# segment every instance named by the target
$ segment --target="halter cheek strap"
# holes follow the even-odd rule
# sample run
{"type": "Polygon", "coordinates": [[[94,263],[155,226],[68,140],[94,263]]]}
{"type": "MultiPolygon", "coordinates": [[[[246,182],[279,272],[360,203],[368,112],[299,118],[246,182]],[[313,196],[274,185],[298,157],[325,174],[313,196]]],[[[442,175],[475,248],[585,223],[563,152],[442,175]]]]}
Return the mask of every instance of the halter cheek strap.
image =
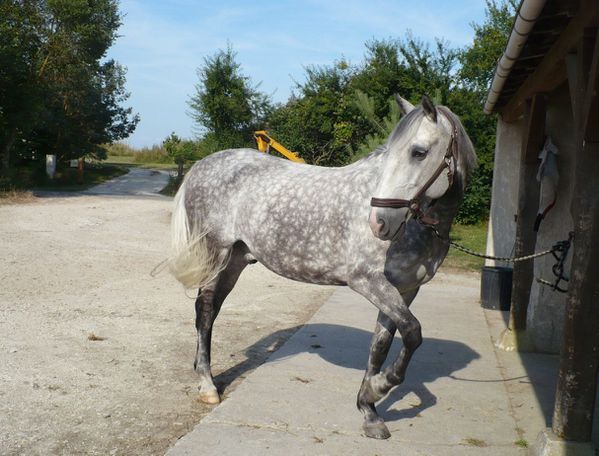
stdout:
{"type": "Polygon", "coordinates": [[[422,200],[426,192],[440,176],[447,167],[449,184],[448,189],[453,185],[454,172],[451,167],[452,158],[455,166],[457,163],[457,127],[451,116],[446,113],[440,108],[438,108],[445,116],[449,121],[452,126],[452,133],[449,145],[443,160],[433,174],[419,190],[413,198],[409,200],[390,198],[377,198],[373,197],[370,204],[372,207],[393,208],[409,208],[409,214],[424,225],[437,225],[439,221],[426,215],[421,207],[422,200]]]}

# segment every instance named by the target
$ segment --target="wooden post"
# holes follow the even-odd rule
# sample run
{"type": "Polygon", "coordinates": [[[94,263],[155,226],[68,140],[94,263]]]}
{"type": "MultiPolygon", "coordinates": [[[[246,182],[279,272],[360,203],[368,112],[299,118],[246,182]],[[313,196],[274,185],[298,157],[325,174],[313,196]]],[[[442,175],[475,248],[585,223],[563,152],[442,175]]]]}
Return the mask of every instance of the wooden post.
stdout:
{"type": "Polygon", "coordinates": [[[564,334],[552,428],[555,435],[567,441],[588,442],[591,437],[599,361],[599,133],[599,36],[596,29],[586,33],[578,48],[576,59],[576,96],[573,105],[577,142],[574,189],[571,208],[574,224],[575,239],[564,326],[564,334]]]}
{"type": "Polygon", "coordinates": [[[84,183],[83,177],[84,169],[84,158],[82,157],[78,159],[77,176],[77,183],[81,185],[84,183]]]}
{"type": "MultiPolygon", "coordinates": [[[[546,112],[545,99],[542,94],[536,94],[528,104],[526,119],[526,125],[521,152],[518,207],[515,246],[514,253],[516,257],[534,253],[536,242],[536,233],[533,228],[538,209],[540,186],[535,177],[538,171],[538,155],[544,143],[545,116],[546,112]]],[[[526,329],[527,312],[533,278],[534,265],[532,261],[514,263],[512,290],[510,320],[509,328],[517,335],[526,329]]]]}

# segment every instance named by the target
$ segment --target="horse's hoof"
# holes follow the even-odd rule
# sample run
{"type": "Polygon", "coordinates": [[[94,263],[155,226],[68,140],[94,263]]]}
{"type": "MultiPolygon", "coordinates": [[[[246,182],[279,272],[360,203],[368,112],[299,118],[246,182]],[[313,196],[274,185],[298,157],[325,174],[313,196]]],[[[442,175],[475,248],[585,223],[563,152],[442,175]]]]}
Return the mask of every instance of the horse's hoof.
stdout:
{"type": "Polygon", "coordinates": [[[211,391],[204,392],[200,392],[199,395],[199,400],[204,403],[213,405],[215,404],[219,404],[220,402],[220,397],[217,391],[215,390],[209,390],[211,391]]]}
{"type": "Polygon", "coordinates": [[[392,437],[386,425],[381,421],[377,422],[364,422],[363,427],[366,436],[372,438],[383,440],[392,437]]]}

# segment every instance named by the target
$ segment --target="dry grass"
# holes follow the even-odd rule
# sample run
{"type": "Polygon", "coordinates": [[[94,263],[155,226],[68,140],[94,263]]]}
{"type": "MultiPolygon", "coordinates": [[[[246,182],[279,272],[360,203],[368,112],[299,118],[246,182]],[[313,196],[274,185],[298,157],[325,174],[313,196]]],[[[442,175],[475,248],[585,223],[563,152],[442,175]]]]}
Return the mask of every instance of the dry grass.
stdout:
{"type": "Polygon", "coordinates": [[[474,438],[467,438],[462,440],[463,444],[470,446],[481,447],[485,447],[489,445],[483,440],[478,439],[474,438]]]}
{"type": "Polygon", "coordinates": [[[102,341],[106,340],[106,337],[99,336],[93,333],[92,333],[87,336],[88,340],[93,341],[102,341]]]}
{"type": "Polygon", "coordinates": [[[4,192],[0,192],[0,206],[5,205],[23,204],[30,203],[37,201],[37,199],[31,191],[15,190],[11,190],[4,192]]]}

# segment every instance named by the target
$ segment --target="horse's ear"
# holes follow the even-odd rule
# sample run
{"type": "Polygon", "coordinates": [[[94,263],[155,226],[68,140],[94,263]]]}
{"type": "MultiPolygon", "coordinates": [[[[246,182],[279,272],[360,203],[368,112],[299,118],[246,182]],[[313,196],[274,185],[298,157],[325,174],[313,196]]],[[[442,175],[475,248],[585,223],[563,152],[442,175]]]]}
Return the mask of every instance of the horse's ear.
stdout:
{"type": "Polygon", "coordinates": [[[414,105],[413,105],[408,101],[403,98],[399,95],[395,93],[395,99],[399,106],[401,114],[404,115],[408,114],[408,113],[414,109],[414,105]]]}
{"type": "Polygon", "coordinates": [[[429,98],[429,97],[425,95],[422,97],[422,101],[421,103],[424,111],[426,115],[430,117],[433,122],[437,123],[437,111],[433,103],[429,98]]]}

